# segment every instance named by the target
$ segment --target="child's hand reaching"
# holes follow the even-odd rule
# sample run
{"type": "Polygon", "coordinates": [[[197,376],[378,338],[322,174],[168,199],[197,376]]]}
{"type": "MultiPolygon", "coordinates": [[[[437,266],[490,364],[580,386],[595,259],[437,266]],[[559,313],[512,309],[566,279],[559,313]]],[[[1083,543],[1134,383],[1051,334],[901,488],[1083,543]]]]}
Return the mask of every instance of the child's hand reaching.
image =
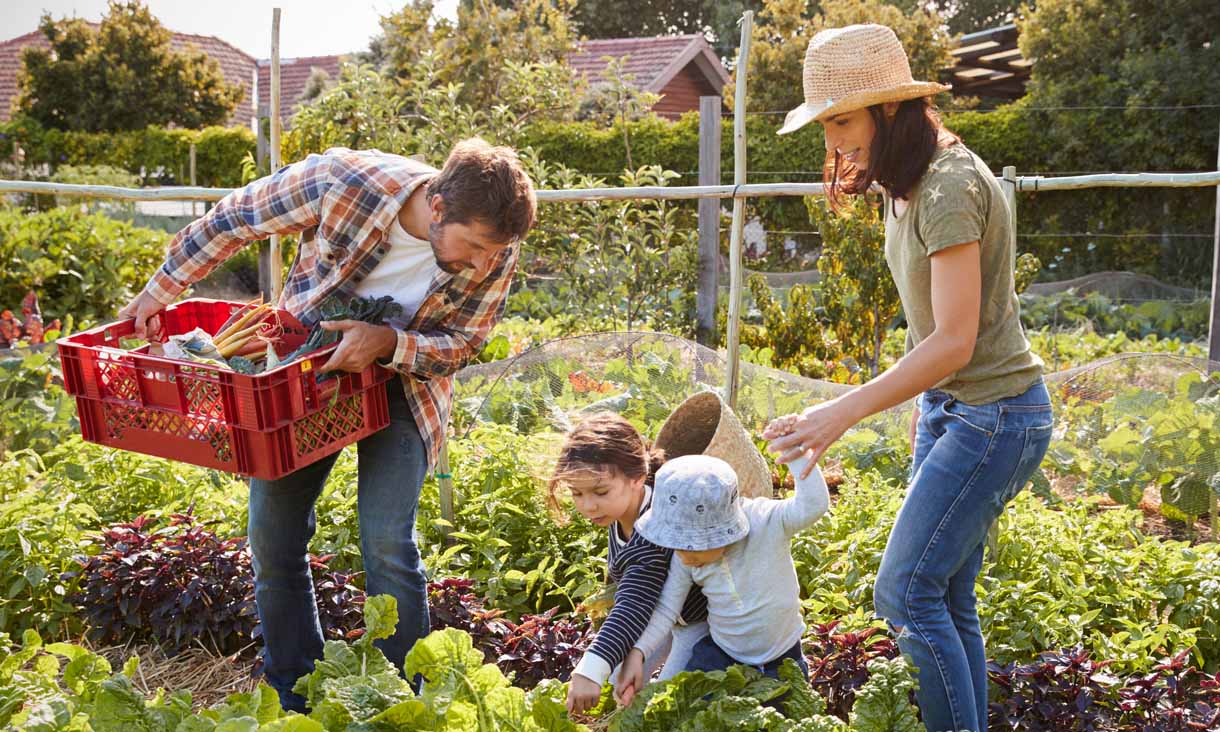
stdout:
{"type": "Polygon", "coordinates": [[[600,699],[601,687],[595,682],[582,675],[573,673],[570,680],[566,704],[568,714],[582,713],[596,706],[600,699]]]}
{"type": "Polygon", "coordinates": [[[644,655],[638,648],[633,648],[622,663],[615,690],[615,701],[623,707],[629,706],[635,695],[644,686],[644,655]]]}

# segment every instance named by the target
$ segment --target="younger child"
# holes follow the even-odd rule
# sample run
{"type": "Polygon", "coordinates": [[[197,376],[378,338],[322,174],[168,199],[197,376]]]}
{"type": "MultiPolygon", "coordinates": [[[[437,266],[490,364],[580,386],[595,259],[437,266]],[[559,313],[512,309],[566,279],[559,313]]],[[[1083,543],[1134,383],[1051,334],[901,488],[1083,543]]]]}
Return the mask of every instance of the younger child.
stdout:
{"type": "MultiPolygon", "coordinates": [[[[701,587],[707,602],[709,633],[696,644],[684,671],[719,671],[738,663],[752,666],[774,678],[783,660],[790,657],[807,671],[800,644],[805,626],[801,615],[798,583],[791,554],[790,539],[829,510],[828,488],[816,466],[807,478],[796,481],[795,496],[782,500],[759,498],[742,499],[738,492],[736,475],[730,465],[714,457],[692,455],[674,458],[657,472],[651,510],[635,523],[636,532],[657,545],[675,550],[670,572],[653,617],[624,662],[617,687],[620,700],[626,705],[645,682],[644,664],[657,650],[690,590],[701,587]]],[[[807,463],[802,457],[789,466],[798,477],[807,463]]]]}
{"type": "MultiPolygon", "coordinates": [[[[651,506],[652,477],[664,461],[664,454],[648,445],[632,424],[615,413],[599,413],[579,423],[565,439],[550,486],[552,504],[558,504],[557,494],[561,486],[568,488],[577,512],[609,532],[608,580],[615,584],[614,605],[594,641],[572,673],[567,701],[568,713],[582,712],[597,705],[602,685],[623,660],[651,618],[668,575],[673,552],[647,541],[634,528],[638,517],[651,506]]],[[[651,672],[665,656],[664,645],[671,644],[662,678],[667,678],[683,670],[693,644],[706,634],[706,603],[697,588],[675,601],[676,608],[668,627],[658,631],[651,672]]]]}

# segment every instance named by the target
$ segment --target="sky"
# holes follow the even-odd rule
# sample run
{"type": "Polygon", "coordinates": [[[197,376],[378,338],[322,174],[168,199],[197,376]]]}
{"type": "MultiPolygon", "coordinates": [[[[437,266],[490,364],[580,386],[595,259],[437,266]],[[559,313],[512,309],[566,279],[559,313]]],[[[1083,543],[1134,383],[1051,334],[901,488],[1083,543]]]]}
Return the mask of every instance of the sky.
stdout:
{"type": "MultiPolygon", "coordinates": [[[[274,7],[281,7],[280,41],[282,58],[346,53],[367,48],[369,39],[381,31],[377,20],[405,3],[393,0],[145,0],[149,9],[169,30],[219,37],[256,58],[269,58],[270,52],[272,13],[274,7]]],[[[100,20],[107,7],[107,0],[0,0],[0,41],[35,30],[42,14],[49,11],[54,18],[77,17],[92,21],[100,20]]],[[[434,4],[438,14],[450,18],[455,17],[457,0],[439,0],[434,4]]]]}

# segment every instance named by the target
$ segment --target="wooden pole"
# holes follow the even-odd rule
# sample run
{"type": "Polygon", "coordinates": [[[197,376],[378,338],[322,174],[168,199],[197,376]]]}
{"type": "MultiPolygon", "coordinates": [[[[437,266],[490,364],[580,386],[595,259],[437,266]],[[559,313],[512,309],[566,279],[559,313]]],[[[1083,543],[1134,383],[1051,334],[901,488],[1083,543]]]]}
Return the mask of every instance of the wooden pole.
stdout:
{"type": "MultiPolygon", "coordinates": [[[[196,144],[192,142],[189,148],[189,181],[192,188],[197,187],[196,164],[196,144]]],[[[191,201],[191,213],[192,217],[198,216],[196,202],[191,201]]]]}
{"type": "MultiPolygon", "coordinates": [[[[730,297],[728,317],[726,396],[730,408],[736,408],[740,359],[739,347],[742,298],[742,243],[744,223],[744,197],[735,196],[733,200],[733,212],[730,241],[730,297]]],[[[734,186],[740,186],[746,182],[746,132],[745,128],[746,82],[753,15],[752,11],[746,11],[741,18],[741,40],[736,70],[736,82],[734,112],[734,186]]]]}
{"type": "MultiPolygon", "coordinates": [[[[261,103],[257,106],[256,123],[256,177],[261,177],[269,167],[269,142],[268,137],[269,131],[264,123],[269,117],[269,104],[261,103]]],[[[258,290],[265,296],[271,292],[271,274],[269,242],[265,239],[257,242],[258,272],[258,290]]],[[[256,83],[256,94],[261,94],[257,89],[256,83]]]]}
{"type": "Polygon", "coordinates": [[[1096,174],[1047,178],[1040,176],[1024,176],[1019,179],[1019,190],[1027,192],[1058,190],[1071,190],[1087,188],[1120,187],[1169,187],[1210,186],[1220,184],[1220,171],[1195,173],[1146,173],[1124,174],[1096,174]]]}
{"type": "MultiPolygon", "coordinates": [[[[269,154],[272,172],[278,170],[281,164],[280,135],[281,131],[280,108],[280,58],[279,45],[281,8],[273,8],[272,43],[270,78],[270,115],[271,121],[269,154]]],[[[269,278],[268,302],[278,303],[282,279],[282,262],[280,254],[280,237],[273,234],[270,238],[268,270],[269,278]]]]}
{"type": "MultiPolygon", "coordinates": [[[[1213,278],[1211,292],[1211,310],[1209,324],[1209,373],[1216,368],[1220,358],[1220,183],[1216,185],[1216,213],[1214,237],[1213,278]]],[[[1220,140],[1218,140],[1217,167],[1217,172],[1220,172],[1220,140]]]]}
{"type": "Polygon", "coordinates": [[[438,481],[439,495],[439,507],[441,518],[449,524],[442,528],[442,533],[447,543],[456,521],[454,505],[454,488],[448,454],[448,439],[442,445],[435,475],[438,481]]]}
{"type": "MultiPolygon", "coordinates": [[[[698,205],[698,273],[696,338],[698,343],[712,348],[716,347],[716,315],[718,288],[719,232],[720,204],[718,199],[700,199],[698,205]]],[[[700,186],[718,186],[720,182],[721,140],[721,120],[720,115],[722,100],[720,96],[701,96],[700,100],[699,151],[699,173],[698,181],[700,186]]]]}
{"type": "MultiPolygon", "coordinates": [[[[1216,188],[1216,211],[1214,227],[1213,281],[1211,291],[1211,310],[1209,322],[1209,334],[1208,369],[1209,375],[1220,369],[1220,183],[1216,188]]],[[[1217,506],[1218,498],[1214,490],[1209,492],[1209,519],[1211,538],[1214,543],[1220,537],[1220,511],[1217,506]]],[[[1217,161],[1217,172],[1220,172],[1220,138],[1218,138],[1217,161]]]]}

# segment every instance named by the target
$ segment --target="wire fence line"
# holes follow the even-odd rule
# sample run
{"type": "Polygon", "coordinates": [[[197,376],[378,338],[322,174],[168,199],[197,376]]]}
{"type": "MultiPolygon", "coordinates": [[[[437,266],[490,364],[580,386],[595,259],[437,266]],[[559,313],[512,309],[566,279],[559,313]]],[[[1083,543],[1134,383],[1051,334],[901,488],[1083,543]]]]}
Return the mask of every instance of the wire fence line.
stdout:
{"type": "MultiPolygon", "coordinates": [[[[564,203],[587,201],[648,199],[665,200],[725,199],[817,195],[824,195],[824,185],[820,183],[779,183],[702,186],[662,186],[540,190],[536,192],[539,202],[564,203]]],[[[17,180],[0,180],[0,194],[11,193],[53,194],[140,201],[219,201],[235,188],[175,187],[128,188],[114,186],[72,184],[17,180]]],[[[1220,186],[1220,171],[1189,173],[1112,173],[1048,178],[1043,176],[1016,176],[1013,180],[1018,191],[1032,192],[1105,187],[1207,187],[1220,186]]],[[[1000,181],[1008,180],[998,175],[1000,181]]]]}

